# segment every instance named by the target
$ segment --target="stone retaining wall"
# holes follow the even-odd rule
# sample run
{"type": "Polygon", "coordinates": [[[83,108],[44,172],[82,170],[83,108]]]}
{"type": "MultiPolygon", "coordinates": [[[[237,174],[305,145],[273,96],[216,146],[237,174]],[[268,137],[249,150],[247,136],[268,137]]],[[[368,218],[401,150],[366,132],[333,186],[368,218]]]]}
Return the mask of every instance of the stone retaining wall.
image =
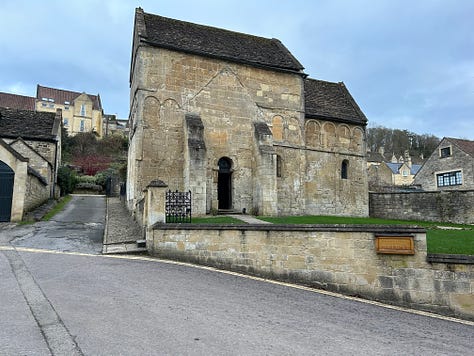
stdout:
{"type": "Polygon", "coordinates": [[[466,190],[462,191],[442,191],[420,192],[377,193],[371,192],[369,196],[370,217],[394,219],[415,220],[450,222],[464,224],[474,224],[474,190],[466,190]]]}
{"type": "Polygon", "coordinates": [[[423,229],[411,227],[391,227],[295,225],[259,225],[225,226],[174,224],[157,224],[147,232],[147,245],[150,255],[208,265],[274,279],[306,284],[314,287],[423,310],[474,320],[474,265],[434,263],[430,265],[426,260],[426,234],[423,229]],[[404,255],[376,254],[375,235],[379,233],[414,237],[415,255],[404,255]]]}

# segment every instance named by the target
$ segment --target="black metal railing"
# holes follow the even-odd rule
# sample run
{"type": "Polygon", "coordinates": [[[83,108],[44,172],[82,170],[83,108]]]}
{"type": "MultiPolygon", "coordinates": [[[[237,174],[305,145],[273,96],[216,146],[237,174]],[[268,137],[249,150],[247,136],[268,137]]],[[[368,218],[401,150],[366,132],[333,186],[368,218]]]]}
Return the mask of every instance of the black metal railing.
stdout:
{"type": "Polygon", "coordinates": [[[174,191],[169,190],[166,194],[166,204],[165,209],[166,219],[166,223],[191,223],[191,191],[185,192],[174,191]]]}

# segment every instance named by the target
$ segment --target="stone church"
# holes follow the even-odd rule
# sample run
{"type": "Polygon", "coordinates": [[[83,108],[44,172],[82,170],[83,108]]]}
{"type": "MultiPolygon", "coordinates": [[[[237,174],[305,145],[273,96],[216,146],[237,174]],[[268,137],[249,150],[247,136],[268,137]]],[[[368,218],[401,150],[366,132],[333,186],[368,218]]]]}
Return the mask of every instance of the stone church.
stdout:
{"type": "Polygon", "coordinates": [[[130,77],[130,142],[128,162],[127,199],[129,209],[137,215],[143,214],[144,190],[154,180],[164,181],[170,190],[191,191],[193,215],[203,215],[220,210],[244,212],[260,215],[327,215],[368,216],[368,191],[365,132],[367,119],[343,83],[334,83],[308,78],[299,62],[280,41],[176,20],[146,13],[138,7],[135,17],[130,77]]]}

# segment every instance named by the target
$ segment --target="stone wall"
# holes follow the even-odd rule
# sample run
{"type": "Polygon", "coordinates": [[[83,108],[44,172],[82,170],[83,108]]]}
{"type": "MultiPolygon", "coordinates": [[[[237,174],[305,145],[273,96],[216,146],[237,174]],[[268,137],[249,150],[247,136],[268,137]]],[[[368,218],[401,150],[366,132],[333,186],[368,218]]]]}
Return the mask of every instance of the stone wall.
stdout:
{"type": "Polygon", "coordinates": [[[467,190],[463,191],[410,192],[390,193],[369,193],[370,216],[373,217],[393,219],[429,221],[450,222],[464,224],[474,224],[474,190],[467,190]]]}
{"type": "Polygon", "coordinates": [[[346,226],[281,226],[275,225],[213,226],[158,224],[147,233],[147,247],[152,255],[213,266],[275,279],[305,284],[324,289],[400,305],[474,320],[474,265],[460,265],[430,264],[426,262],[426,235],[423,229],[406,227],[389,227],[385,228],[346,226]],[[415,255],[392,255],[376,253],[374,236],[378,233],[391,233],[414,236],[415,255]]]}
{"type": "Polygon", "coordinates": [[[46,202],[50,197],[50,190],[48,185],[40,178],[32,174],[28,174],[26,189],[25,202],[24,209],[24,213],[28,212],[32,210],[46,202]]]}

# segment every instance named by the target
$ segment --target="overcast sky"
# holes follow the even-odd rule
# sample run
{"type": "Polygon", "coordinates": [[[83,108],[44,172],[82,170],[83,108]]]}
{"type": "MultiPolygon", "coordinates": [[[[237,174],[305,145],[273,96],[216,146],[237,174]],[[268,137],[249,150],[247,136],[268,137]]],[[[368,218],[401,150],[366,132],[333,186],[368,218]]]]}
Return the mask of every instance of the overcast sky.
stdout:
{"type": "Polygon", "coordinates": [[[117,114],[119,118],[129,118],[129,69],[135,7],[140,6],[147,12],[173,18],[280,40],[305,67],[305,72],[312,78],[336,82],[343,81],[369,120],[369,126],[379,125],[416,132],[474,140],[474,0],[204,0],[191,1],[162,0],[0,0],[0,91],[35,96],[37,84],[92,94],[100,94],[105,113],[117,114]]]}

